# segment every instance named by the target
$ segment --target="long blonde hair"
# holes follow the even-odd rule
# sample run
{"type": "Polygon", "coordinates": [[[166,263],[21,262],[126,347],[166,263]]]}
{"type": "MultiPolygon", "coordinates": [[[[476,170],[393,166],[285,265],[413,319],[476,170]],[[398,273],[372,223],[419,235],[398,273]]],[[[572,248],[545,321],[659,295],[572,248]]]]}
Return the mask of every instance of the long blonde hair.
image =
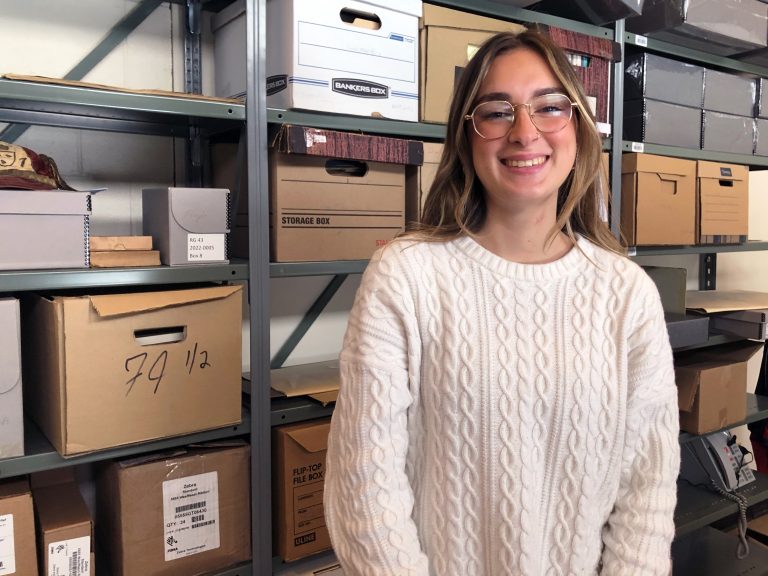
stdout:
{"type": "Polygon", "coordinates": [[[556,223],[550,233],[549,240],[553,240],[561,230],[575,243],[577,233],[596,244],[617,253],[625,252],[602,218],[603,211],[607,211],[610,194],[607,173],[601,159],[602,146],[601,139],[582,86],[564,52],[547,37],[533,29],[518,34],[503,32],[492,37],[483,44],[464,70],[456,85],[447,123],[445,143],[435,178],[427,196],[421,221],[413,226],[404,236],[429,241],[440,241],[477,233],[484,222],[487,209],[482,185],[477,177],[474,169],[468,131],[472,129],[465,117],[473,108],[481,85],[495,59],[500,55],[519,48],[529,48],[542,56],[565,89],[566,94],[577,104],[577,155],[574,168],[561,186],[558,195],[556,223]]]}

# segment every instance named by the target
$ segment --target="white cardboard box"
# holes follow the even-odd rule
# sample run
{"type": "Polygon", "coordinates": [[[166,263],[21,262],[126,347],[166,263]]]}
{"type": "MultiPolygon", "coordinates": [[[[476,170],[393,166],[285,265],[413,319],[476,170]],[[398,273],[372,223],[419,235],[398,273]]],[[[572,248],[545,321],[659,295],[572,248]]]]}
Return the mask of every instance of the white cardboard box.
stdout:
{"type": "Polygon", "coordinates": [[[365,116],[379,116],[396,120],[417,121],[419,105],[419,56],[418,21],[423,7],[420,0],[375,0],[366,2],[357,0],[269,0],[267,6],[267,105],[274,108],[287,109],[305,109],[365,116]]]}
{"type": "Polygon", "coordinates": [[[14,298],[1,298],[0,303],[0,458],[20,456],[24,454],[22,386],[20,347],[20,329],[19,302],[14,298]]]}

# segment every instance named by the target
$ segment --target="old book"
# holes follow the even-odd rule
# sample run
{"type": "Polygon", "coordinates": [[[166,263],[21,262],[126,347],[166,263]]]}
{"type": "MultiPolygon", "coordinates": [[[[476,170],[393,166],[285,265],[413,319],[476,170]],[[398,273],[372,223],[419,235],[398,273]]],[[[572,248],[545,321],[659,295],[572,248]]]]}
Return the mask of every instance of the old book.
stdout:
{"type": "Polygon", "coordinates": [[[160,258],[158,250],[115,250],[113,251],[92,251],[90,256],[91,268],[124,267],[160,266],[160,258]]]}
{"type": "Polygon", "coordinates": [[[90,236],[90,251],[97,251],[128,250],[152,250],[152,236],[90,236]]]}

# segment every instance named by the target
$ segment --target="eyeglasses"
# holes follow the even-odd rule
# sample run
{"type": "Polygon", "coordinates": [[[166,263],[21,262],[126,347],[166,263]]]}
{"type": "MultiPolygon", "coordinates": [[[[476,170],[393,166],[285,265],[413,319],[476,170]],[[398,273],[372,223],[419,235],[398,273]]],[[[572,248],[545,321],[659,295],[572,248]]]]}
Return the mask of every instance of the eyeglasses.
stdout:
{"type": "Polygon", "coordinates": [[[552,93],[533,97],[529,102],[514,105],[507,101],[489,101],[478,104],[470,114],[465,116],[465,120],[472,120],[473,126],[478,135],[485,139],[492,140],[501,138],[507,135],[514,124],[518,107],[524,107],[537,130],[542,133],[550,133],[562,130],[569,122],[572,116],[574,106],[578,106],[577,102],[572,102],[566,94],[552,93]]]}

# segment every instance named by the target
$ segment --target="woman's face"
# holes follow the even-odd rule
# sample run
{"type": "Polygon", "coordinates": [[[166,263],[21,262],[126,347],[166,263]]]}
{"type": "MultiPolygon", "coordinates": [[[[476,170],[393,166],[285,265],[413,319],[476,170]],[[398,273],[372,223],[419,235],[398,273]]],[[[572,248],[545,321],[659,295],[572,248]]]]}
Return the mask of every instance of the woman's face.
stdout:
{"type": "MultiPolygon", "coordinates": [[[[491,140],[482,138],[472,127],[468,127],[475,173],[484,186],[488,211],[515,211],[532,206],[541,206],[556,213],[558,189],[568,175],[574,163],[577,150],[575,117],[557,132],[541,133],[533,124],[525,106],[515,108],[514,120],[506,136],[491,140]]],[[[513,105],[527,103],[535,96],[551,93],[566,93],[542,56],[527,48],[518,48],[497,57],[480,87],[476,103],[492,100],[506,100],[513,105]]]]}

